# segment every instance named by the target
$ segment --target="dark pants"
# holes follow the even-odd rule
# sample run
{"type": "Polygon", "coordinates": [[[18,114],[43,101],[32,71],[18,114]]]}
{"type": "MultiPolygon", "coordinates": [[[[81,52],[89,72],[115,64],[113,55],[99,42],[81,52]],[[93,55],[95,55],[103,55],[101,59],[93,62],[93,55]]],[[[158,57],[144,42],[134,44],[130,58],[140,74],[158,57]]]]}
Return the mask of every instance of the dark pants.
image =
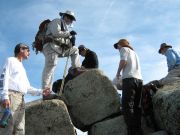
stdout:
{"type": "Polygon", "coordinates": [[[142,135],[141,124],[141,102],[142,84],[142,80],[137,79],[133,78],[125,78],[127,79],[123,79],[122,88],[122,109],[125,121],[127,125],[127,127],[128,135],[142,135]]]}

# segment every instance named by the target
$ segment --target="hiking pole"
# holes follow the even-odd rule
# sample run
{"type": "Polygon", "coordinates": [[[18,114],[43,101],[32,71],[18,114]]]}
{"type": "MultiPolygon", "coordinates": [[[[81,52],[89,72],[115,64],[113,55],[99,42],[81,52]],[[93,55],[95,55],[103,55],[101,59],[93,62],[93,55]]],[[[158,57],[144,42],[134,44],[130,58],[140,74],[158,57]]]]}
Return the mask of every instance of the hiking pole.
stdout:
{"type": "Polygon", "coordinates": [[[61,96],[62,94],[63,86],[64,88],[65,77],[67,69],[69,57],[71,47],[68,52],[68,54],[66,62],[64,71],[63,75],[63,79],[61,85],[60,90],[58,94],[58,96],[61,96]]]}

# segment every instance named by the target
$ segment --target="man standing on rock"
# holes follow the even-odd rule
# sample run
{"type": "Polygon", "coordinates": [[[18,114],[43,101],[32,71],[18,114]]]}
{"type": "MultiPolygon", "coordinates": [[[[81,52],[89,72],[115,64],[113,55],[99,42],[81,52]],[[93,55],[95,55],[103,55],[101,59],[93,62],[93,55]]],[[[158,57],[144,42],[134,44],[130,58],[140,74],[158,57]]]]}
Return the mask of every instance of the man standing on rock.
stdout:
{"type": "Polygon", "coordinates": [[[43,51],[42,51],[45,57],[45,64],[42,75],[42,88],[46,88],[47,87],[51,88],[52,86],[53,78],[55,69],[58,62],[58,58],[61,57],[69,57],[70,55],[71,61],[71,67],[75,68],[80,67],[80,61],[78,49],[79,48],[75,47],[75,38],[76,32],[74,31],[69,31],[70,26],[72,25],[73,21],[77,21],[73,12],[67,10],[67,11],[63,13],[61,12],[58,14],[62,17],[61,18],[57,18],[51,21],[48,25],[47,29],[46,36],[49,40],[47,40],[43,46],[43,51]]]}
{"type": "Polygon", "coordinates": [[[119,65],[116,76],[119,79],[121,76],[120,74],[122,70],[122,108],[122,109],[125,121],[127,125],[127,129],[128,135],[142,135],[141,122],[141,96],[143,83],[142,80],[141,70],[138,57],[134,50],[126,39],[121,39],[116,43],[114,44],[114,48],[119,50],[121,59],[119,63],[119,65]]]}
{"type": "Polygon", "coordinates": [[[50,93],[49,89],[46,89],[42,90],[31,87],[29,81],[27,77],[26,72],[22,63],[22,61],[28,58],[30,54],[29,49],[29,48],[26,44],[20,43],[18,44],[17,44],[14,50],[15,57],[9,57],[6,62],[0,77],[0,118],[2,118],[3,113],[5,109],[10,109],[12,117],[13,118],[9,120],[8,126],[4,128],[0,128],[0,135],[25,135],[25,109],[24,96],[27,92],[30,94],[34,95],[38,95],[42,94],[45,96],[49,94],[50,93]]]}
{"type": "Polygon", "coordinates": [[[173,49],[172,50],[172,46],[170,45],[165,44],[167,43],[162,43],[160,46],[159,53],[165,56],[167,60],[168,71],[168,75],[164,78],[160,80],[160,83],[164,85],[165,84],[173,81],[178,80],[180,79],[180,53],[179,53],[173,49]]]}

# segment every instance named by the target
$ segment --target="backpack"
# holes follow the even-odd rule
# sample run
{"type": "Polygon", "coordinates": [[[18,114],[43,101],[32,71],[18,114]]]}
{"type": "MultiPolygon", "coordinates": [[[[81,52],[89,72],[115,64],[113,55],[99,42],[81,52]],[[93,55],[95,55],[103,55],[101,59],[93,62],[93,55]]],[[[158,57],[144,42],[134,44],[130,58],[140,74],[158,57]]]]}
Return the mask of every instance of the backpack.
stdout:
{"type": "Polygon", "coordinates": [[[40,23],[38,32],[36,33],[35,40],[32,45],[33,50],[36,52],[37,55],[39,51],[40,52],[41,52],[43,48],[43,45],[45,40],[45,36],[47,29],[48,24],[51,22],[49,19],[47,19],[45,20],[40,23]]]}

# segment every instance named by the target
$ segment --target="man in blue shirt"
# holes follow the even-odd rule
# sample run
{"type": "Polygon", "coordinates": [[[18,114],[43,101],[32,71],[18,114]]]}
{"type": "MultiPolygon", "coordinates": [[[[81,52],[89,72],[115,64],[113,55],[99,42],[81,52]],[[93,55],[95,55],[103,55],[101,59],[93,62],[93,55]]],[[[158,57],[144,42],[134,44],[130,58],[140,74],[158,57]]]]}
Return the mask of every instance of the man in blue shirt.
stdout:
{"type": "Polygon", "coordinates": [[[159,53],[166,56],[168,69],[168,74],[165,78],[161,79],[161,83],[164,84],[170,82],[174,80],[176,80],[180,79],[180,53],[174,50],[171,45],[167,45],[166,43],[162,43],[160,46],[159,53]]]}

